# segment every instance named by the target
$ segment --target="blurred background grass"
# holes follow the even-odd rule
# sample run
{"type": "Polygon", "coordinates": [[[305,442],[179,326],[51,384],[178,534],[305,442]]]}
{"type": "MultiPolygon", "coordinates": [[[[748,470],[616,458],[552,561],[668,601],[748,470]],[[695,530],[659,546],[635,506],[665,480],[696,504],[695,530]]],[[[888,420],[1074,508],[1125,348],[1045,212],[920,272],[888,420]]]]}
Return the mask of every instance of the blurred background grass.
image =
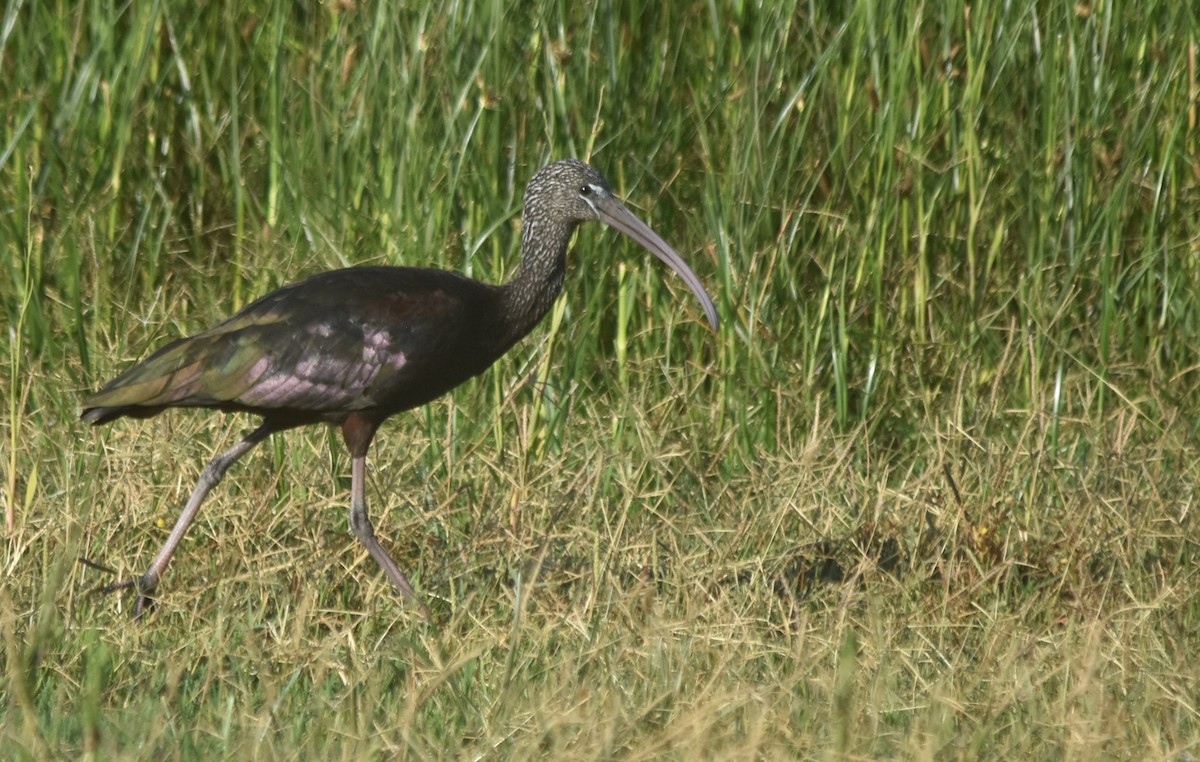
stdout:
{"type": "Polygon", "coordinates": [[[638,758],[859,756],[1188,758],[1200,744],[1196,501],[1200,258],[1199,13],[1191,3],[677,3],[260,3],[239,5],[7,3],[0,26],[0,308],[3,312],[3,492],[7,523],[0,616],[6,657],[0,737],[10,756],[341,756],[638,758]],[[349,263],[434,265],[496,282],[515,272],[523,185],[538,166],[566,155],[589,159],[697,270],[723,311],[721,334],[708,332],[687,290],[613,233],[582,230],[565,295],[545,324],[480,380],[385,427],[372,454],[371,499],[379,533],[446,623],[436,631],[399,603],[345,526],[349,465],[335,437],[315,429],[281,436],[236,468],[206,507],[162,585],[162,611],[144,627],[127,623],[130,601],[82,594],[107,579],[74,563],[81,554],[140,574],[207,459],[251,422],[188,411],[92,431],[77,422],[80,396],[163,342],[218,321],[271,287],[349,263]]]}

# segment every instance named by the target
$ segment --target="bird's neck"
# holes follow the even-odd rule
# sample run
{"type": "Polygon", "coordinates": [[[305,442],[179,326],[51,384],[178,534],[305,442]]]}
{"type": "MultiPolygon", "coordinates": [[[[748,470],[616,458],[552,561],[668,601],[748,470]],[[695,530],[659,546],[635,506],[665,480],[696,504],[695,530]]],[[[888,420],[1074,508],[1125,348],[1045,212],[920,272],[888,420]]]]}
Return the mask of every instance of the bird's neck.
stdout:
{"type": "Polygon", "coordinates": [[[561,292],[566,270],[566,253],[575,225],[548,221],[526,214],[522,226],[522,258],[516,275],[502,287],[502,302],[509,343],[514,342],[526,335],[546,315],[561,292]]]}

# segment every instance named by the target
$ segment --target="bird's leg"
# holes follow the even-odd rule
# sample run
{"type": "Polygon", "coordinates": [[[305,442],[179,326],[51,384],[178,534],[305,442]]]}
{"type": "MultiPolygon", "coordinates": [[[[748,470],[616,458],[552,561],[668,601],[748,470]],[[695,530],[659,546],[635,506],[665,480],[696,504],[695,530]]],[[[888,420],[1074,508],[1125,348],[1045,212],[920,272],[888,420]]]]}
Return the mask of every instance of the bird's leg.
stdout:
{"type": "Polygon", "coordinates": [[[387,575],[395,588],[403,597],[416,603],[425,619],[432,621],[431,613],[404,574],[376,538],[372,523],[369,517],[366,502],[366,452],[376,426],[352,415],[343,425],[343,434],[352,455],[352,481],[349,523],[356,536],[387,575]]]}
{"type": "Polygon", "coordinates": [[[198,513],[201,504],[207,495],[222,479],[227,469],[256,445],[277,429],[270,422],[265,422],[232,447],[212,459],[205,467],[190,497],[169,536],[146,573],[139,578],[123,581],[99,588],[99,592],[107,592],[134,587],[138,592],[138,599],[135,610],[135,618],[140,618],[145,611],[154,605],[151,595],[183,537],[198,513]]]}
{"type": "Polygon", "coordinates": [[[416,592],[404,574],[376,538],[371,520],[368,514],[365,496],[365,454],[352,457],[352,490],[349,522],[358,539],[366,548],[389,578],[396,589],[402,596],[416,603],[425,619],[431,619],[431,614],[424,602],[416,592]]]}

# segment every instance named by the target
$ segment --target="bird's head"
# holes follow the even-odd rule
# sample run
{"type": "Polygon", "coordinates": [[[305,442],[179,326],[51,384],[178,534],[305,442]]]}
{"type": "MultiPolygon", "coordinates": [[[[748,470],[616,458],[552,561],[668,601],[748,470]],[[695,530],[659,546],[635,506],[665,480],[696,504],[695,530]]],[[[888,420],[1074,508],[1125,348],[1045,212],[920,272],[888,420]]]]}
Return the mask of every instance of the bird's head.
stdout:
{"type": "Polygon", "coordinates": [[[629,237],[666,263],[681,276],[699,300],[710,324],[715,331],[719,324],[716,307],[703,288],[699,279],[674,250],[647,225],[630,212],[612,192],[608,182],[594,167],[575,159],[565,159],[550,164],[537,171],[530,180],[526,193],[523,224],[526,236],[536,237],[541,229],[563,226],[572,229],[581,222],[597,220],[629,237]]]}
{"type": "Polygon", "coordinates": [[[529,182],[525,202],[525,219],[530,222],[540,216],[552,217],[556,222],[565,222],[573,225],[585,221],[602,219],[597,210],[597,203],[603,204],[605,199],[616,201],[608,182],[599,171],[584,162],[574,159],[565,159],[547,165],[536,172],[529,182]]]}

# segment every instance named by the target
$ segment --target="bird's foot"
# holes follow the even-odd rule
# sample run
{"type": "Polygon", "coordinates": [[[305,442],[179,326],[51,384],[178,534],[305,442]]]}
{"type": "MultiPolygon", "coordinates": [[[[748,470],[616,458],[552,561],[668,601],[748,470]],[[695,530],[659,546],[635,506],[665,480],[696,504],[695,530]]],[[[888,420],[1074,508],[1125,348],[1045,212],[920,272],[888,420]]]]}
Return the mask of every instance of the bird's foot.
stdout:
{"type": "Polygon", "coordinates": [[[134,620],[140,620],[146,614],[153,611],[156,607],[156,601],[151,594],[154,586],[153,582],[147,583],[146,575],[142,577],[127,579],[94,588],[91,592],[95,594],[105,594],[132,588],[136,589],[138,593],[134,614],[134,620]]]}
{"type": "MultiPolygon", "coordinates": [[[[151,594],[157,584],[157,577],[151,570],[144,575],[136,578],[131,578],[104,585],[99,585],[89,590],[88,595],[102,595],[132,588],[137,590],[138,596],[134,614],[134,620],[140,620],[144,614],[154,610],[156,602],[151,594]]],[[[90,567],[114,575],[118,573],[113,569],[85,558],[80,557],[80,562],[90,567]]]]}

